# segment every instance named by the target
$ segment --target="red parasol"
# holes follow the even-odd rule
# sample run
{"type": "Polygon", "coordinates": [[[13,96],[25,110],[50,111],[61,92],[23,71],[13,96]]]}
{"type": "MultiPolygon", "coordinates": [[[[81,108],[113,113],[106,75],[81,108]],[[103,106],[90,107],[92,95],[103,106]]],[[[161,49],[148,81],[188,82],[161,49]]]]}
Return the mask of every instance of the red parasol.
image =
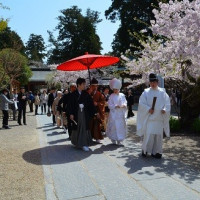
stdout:
{"type": "Polygon", "coordinates": [[[68,71],[75,71],[88,70],[89,74],[89,79],[91,79],[90,76],[90,69],[93,69],[100,68],[115,64],[115,63],[119,62],[119,58],[117,57],[115,57],[103,55],[89,54],[86,51],[85,55],[80,56],[72,59],[61,64],[57,67],[57,70],[68,71]]]}

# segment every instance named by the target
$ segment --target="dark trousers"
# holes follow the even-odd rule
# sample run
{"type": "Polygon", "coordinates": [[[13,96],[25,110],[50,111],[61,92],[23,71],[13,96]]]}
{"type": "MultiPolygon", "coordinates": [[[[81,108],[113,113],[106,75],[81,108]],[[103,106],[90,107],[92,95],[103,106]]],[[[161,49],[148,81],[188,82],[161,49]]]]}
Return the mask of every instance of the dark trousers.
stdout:
{"type": "Polygon", "coordinates": [[[30,105],[29,103],[30,112],[33,112],[33,102],[31,101],[30,105]]]}
{"type": "Polygon", "coordinates": [[[35,115],[39,114],[38,113],[38,105],[35,105],[35,115]]]}
{"type": "Polygon", "coordinates": [[[23,106],[25,107],[19,108],[18,113],[18,123],[21,124],[22,112],[23,114],[23,123],[26,124],[26,106],[23,106]]]}
{"type": "Polygon", "coordinates": [[[56,124],[55,115],[52,114],[52,118],[53,124],[56,124]]]}
{"type": "Polygon", "coordinates": [[[15,109],[13,109],[13,120],[16,120],[16,116],[17,110],[15,109]]]}
{"type": "Polygon", "coordinates": [[[2,110],[3,114],[3,124],[2,122],[3,126],[8,126],[8,121],[9,115],[8,114],[8,110],[2,110]]]}
{"type": "Polygon", "coordinates": [[[69,114],[67,117],[68,125],[67,123],[68,128],[68,132],[70,137],[71,137],[72,131],[73,122],[71,120],[69,114]]]}
{"type": "Polygon", "coordinates": [[[134,114],[132,110],[132,105],[129,105],[128,108],[128,113],[127,118],[135,116],[134,115],[134,114]]]}
{"type": "Polygon", "coordinates": [[[46,114],[46,103],[43,103],[41,106],[41,111],[43,114],[43,110],[46,114]]]}

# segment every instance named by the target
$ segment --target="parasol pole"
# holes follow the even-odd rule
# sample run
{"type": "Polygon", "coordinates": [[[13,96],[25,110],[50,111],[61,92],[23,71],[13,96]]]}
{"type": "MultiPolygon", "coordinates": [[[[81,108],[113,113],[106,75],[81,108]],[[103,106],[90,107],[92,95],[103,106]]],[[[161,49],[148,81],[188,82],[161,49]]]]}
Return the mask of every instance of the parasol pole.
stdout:
{"type": "MultiPolygon", "coordinates": [[[[91,78],[90,65],[87,57],[87,65],[89,77],[89,82],[91,86],[91,78]]],[[[85,52],[85,55],[88,55],[88,52],[85,52]]]]}
{"type": "Polygon", "coordinates": [[[90,86],[91,84],[91,74],[89,66],[86,68],[88,68],[89,78],[90,86]]]}

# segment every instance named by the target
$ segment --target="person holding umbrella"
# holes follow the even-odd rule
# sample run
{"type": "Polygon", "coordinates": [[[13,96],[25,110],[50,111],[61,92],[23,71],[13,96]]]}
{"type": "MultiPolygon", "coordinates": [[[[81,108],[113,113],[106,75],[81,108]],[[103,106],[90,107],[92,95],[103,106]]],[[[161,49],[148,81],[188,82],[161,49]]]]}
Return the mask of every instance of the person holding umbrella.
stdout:
{"type": "Polygon", "coordinates": [[[90,129],[89,123],[92,118],[93,118],[95,114],[97,115],[95,107],[92,99],[90,95],[85,91],[86,87],[86,80],[82,78],[78,78],[76,83],[77,85],[77,90],[72,93],[70,97],[69,105],[68,110],[70,117],[70,119],[73,123],[72,133],[71,140],[72,144],[79,148],[81,148],[85,151],[89,151],[89,147],[92,142],[91,134],[90,129]]]}
{"type": "Polygon", "coordinates": [[[102,93],[97,90],[98,88],[98,82],[94,77],[91,82],[91,88],[90,86],[92,93],[91,91],[91,96],[93,100],[95,106],[98,113],[98,116],[94,116],[94,117],[91,121],[91,132],[93,139],[95,139],[97,143],[100,143],[100,139],[101,141],[103,138],[101,131],[103,129],[103,125],[105,112],[105,99],[102,93]]]}

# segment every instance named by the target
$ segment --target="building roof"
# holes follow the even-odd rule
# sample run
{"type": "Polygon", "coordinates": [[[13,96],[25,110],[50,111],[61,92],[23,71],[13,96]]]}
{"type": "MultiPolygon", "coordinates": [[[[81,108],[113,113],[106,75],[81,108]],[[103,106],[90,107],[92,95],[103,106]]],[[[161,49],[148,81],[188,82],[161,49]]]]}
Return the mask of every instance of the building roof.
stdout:
{"type": "Polygon", "coordinates": [[[48,75],[54,73],[52,71],[48,70],[49,71],[45,70],[47,71],[37,70],[38,71],[32,70],[33,75],[30,79],[29,82],[45,82],[48,75]]]}
{"type": "Polygon", "coordinates": [[[44,67],[42,68],[34,67],[36,68],[31,68],[32,71],[50,71],[52,70],[48,67],[44,67]]]}

